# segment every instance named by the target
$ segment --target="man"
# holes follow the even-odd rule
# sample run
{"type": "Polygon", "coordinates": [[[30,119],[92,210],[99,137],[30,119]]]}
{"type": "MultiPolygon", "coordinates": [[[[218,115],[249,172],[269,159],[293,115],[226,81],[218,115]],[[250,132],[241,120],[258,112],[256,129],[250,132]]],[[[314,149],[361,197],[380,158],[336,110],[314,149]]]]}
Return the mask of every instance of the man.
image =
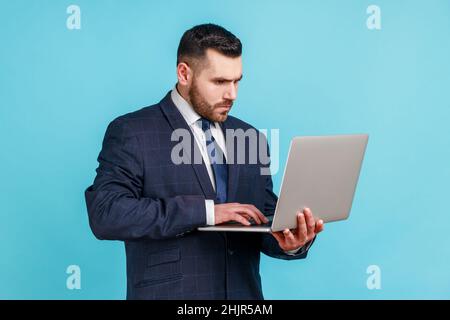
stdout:
{"type": "Polygon", "coordinates": [[[240,151],[248,159],[250,146],[247,140],[245,150],[231,150],[224,130],[256,130],[248,124],[228,114],[237,96],[238,84],[242,78],[241,41],[232,34],[218,25],[207,24],[197,26],[185,32],[179,44],[177,59],[177,84],[159,103],[120,117],[111,122],[107,129],[98,161],[99,165],[94,183],[85,192],[90,225],[95,236],[100,239],[125,241],[127,261],[127,299],[263,299],[259,269],[260,251],[272,257],[289,260],[304,258],[317,233],[323,231],[323,222],[315,219],[308,208],[298,214],[297,229],[269,234],[236,232],[199,232],[197,227],[232,221],[248,225],[252,219],[257,224],[268,222],[265,215],[273,215],[277,199],[272,190],[272,176],[261,174],[261,169],[269,166],[259,160],[255,163],[239,163],[235,158],[240,151]],[[174,150],[179,142],[172,138],[178,129],[189,133],[191,144],[187,151],[201,153],[201,161],[174,162],[174,150]]]}

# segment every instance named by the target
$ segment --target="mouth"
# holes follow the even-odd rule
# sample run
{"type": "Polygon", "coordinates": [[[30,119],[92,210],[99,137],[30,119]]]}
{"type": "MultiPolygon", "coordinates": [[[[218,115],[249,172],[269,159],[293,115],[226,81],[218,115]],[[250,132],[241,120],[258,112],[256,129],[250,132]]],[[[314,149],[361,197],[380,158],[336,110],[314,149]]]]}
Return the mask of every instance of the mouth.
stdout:
{"type": "Polygon", "coordinates": [[[231,108],[233,104],[226,104],[224,105],[220,105],[216,108],[220,109],[224,109],[228,110],[231,109],[231,108]]]}

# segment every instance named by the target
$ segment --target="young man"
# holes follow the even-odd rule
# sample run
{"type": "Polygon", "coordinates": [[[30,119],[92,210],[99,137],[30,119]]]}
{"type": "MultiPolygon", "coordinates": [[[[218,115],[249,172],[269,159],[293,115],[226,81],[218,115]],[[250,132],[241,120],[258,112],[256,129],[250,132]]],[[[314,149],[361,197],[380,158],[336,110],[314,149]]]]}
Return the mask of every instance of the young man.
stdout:
{"type": "MultiPolygon", "coordinates": [[[[108,126],[98,160],[99,165],[94,183],[85,192],[90,224],[94,234],[98,239],[121,240],[125,242],[127,261],[127,299],[263,299],[259,269],[260,251],[272,257],[289,260],[304,258],[317,233],[323,231],[323,222],[315,219],[308,208],[298,214],[297,229],[269,234],[236,232],[198,232],[196,227],[233,221],[244,224],[268,222],[265,216],[274,214],[277,198],[272,189],[271,175],[262,175],[260,169],[269,167],[260,161],[249,163],[236,161],[239,152],[243,152],[245,160],[249,158],[249,141],[243,150],[230,150],[234,146],[226,140],[225,130],[245,132],[256,128],[228,114],[237,96],[239,82],[242,78],[241,41],[231,33],[218,25],[207,24],[194,27],[183,34],[179,45],[177,59],[177,84],[158,104],[118,117],[108,126]],[[180,130],[188,132],[191,143],[187,150],[201,155],[201,161],[174,162],[174,150],[179,142],[173,136],[180,130]]],[[[258,135],[257,145],[268,146],[266,141],[258,135]]]]}

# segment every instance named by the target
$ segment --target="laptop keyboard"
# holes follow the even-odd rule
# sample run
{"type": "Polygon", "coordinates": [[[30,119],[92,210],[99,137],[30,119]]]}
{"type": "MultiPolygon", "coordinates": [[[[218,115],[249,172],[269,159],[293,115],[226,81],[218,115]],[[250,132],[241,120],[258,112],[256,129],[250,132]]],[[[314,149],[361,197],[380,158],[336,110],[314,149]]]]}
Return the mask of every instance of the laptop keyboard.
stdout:
{"type": "MultiPolygon", "coordinates": [[[[250,219],[249,221],[251,226],[262,226],[266,227],[268,226],[270,227],[272,223],[273,219],[273,215],[271,216],[266,216],[266,217],[269,221],[266,223],[257,224],[253,219],[250,219]]],[[[235,221],[230,221],[223,224],[230,225],[243,225],[239,222],[235,221]]]]}

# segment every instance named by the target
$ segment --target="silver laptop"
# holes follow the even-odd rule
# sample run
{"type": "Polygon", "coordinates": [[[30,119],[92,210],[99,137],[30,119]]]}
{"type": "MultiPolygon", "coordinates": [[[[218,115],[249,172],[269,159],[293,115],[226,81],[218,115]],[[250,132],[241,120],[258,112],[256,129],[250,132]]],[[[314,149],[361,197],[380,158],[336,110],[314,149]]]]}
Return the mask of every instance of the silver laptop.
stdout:
{"type": "Polygon", "coordinates": [[[269,222],[265,224],[254,224],[246,226],[234,221],[213,226],[199,227],[199,231],[229,231],[252,232],[272,232],[281,231],[287,228],[294,230],[297,226],[296,213],[306,207],[310,208],[314,216],[326,222],[345,220],[349,216],[360,172],[368,140],[368,134],[358,134],[356,135],[312,136],[296,137],[292,139],[289,150],[287,162],[283,176],[280,194],[273,217],[268,215],[269,222]]]}

